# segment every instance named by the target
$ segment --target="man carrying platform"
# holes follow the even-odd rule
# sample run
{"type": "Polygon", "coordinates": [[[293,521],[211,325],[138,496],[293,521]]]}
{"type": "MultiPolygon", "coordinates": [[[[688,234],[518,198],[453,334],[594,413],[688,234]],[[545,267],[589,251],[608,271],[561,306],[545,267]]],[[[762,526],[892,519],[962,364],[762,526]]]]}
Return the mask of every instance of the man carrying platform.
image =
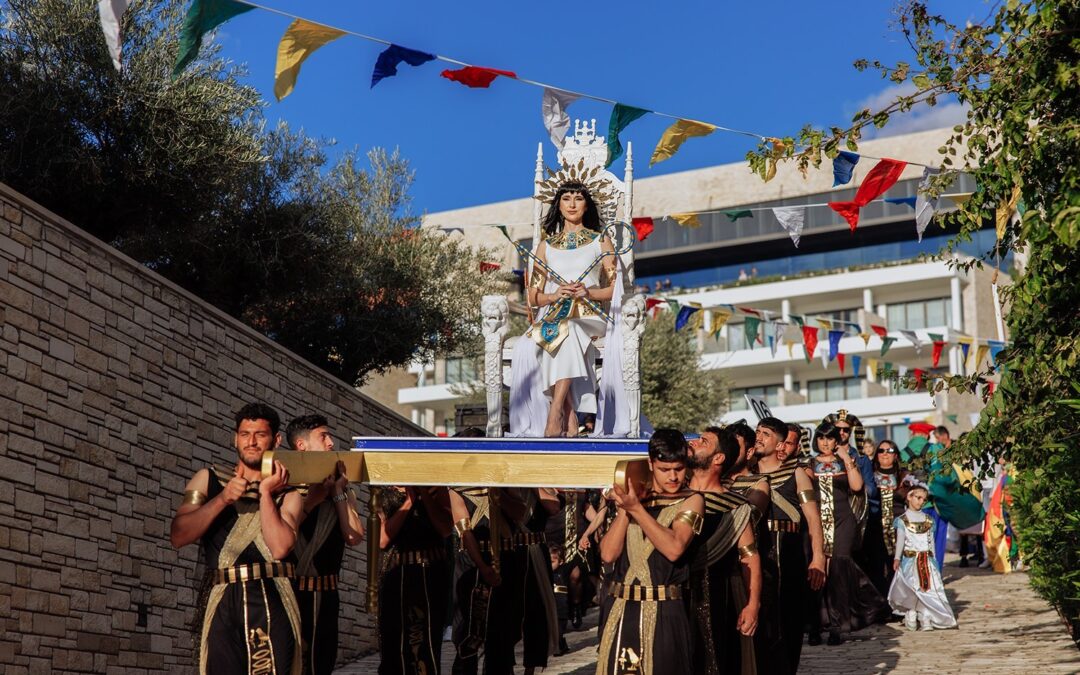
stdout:
{"type": "Polygon", "coordinates": [[[170,541],[177,548],[199,541],[207,573],[205,593],[200,595],[200,608],[203,612],[199,660],[201,674],[269,673],[298,675],[302,670],[299,645],[300,617],[290,579],[294,574],[293,563],[283,562],[292,551],[302,510],[301,494],[288,488],[288,474],[278,461],[270,477],[261,479],[262,454],[280,444],[280,420],[276,412],[264,403],[249,403],[236,414],[234,442],[240,460],[231,470],[218,466],[200,469],[188,482],[182,501],[171,524],[170,541]]]}
{"type": "MultiPolygon", "coordinates": [[[[301,615],[301,629],[304,672],[319,675],[332,673],[337,658],[339,605],[338,581],[346,545],[355,546],[361,542],[364,532],[357,510],[356,497],[340,462],[338,469],[321,483],[311,486],[304,498],[302,523],[298,532],[295,552],[296,572],[293,585],[301,615]]],[[[312,414],[295,418],[286,427],[286,439],[291,450],[303,452],[330,452],[334,445],[329,432],[327,419],[321,415],[312,414]]]]}

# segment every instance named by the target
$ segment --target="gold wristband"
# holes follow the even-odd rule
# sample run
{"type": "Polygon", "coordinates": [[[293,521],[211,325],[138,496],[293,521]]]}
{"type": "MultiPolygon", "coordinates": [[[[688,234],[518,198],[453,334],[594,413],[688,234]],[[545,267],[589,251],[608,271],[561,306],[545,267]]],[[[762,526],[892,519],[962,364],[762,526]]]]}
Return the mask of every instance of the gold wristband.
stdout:
{"type": "Polygon", "coordinates": [[[460,538],[463,536],[465,532],[470,531],[472,528],[471,520],[468,518],[464,518],[457,521],[454,525],[454,529],[460,538]]]}
{"type": "Polygon", "coordinates": [[[695,535],[701,533],[704,519],[702,515],[694,511],[688,510],[679,513],[676,517],[673,522],[684,522],[690,526],[695,535]]]}
{"type": "Polygon", "coordinates": [[[804,504],[810,502],[817,502],[818,498],[814,489],[810,488],[798,492],[797,494],[799,503],[804,504]]]}
{"type": "Polygon", "coordinates": [[[738,548],[739,560],[745,560],[759,554],[756,543],[752,543],[738,548]]]}
{"type": "Polygon", "coordinates": [[[190,504],[198,506],[204,504],[207,499],[207,495],[197,490],[190,490],[184,492],[182,503],[182,505],[186,505],[190,504]]]}

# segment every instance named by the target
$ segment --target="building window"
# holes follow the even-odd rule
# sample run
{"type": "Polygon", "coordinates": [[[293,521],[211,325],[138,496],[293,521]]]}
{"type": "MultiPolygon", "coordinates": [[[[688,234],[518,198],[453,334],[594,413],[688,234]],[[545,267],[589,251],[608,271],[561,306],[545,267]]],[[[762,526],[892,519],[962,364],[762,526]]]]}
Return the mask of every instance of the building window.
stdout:
{"type": "Polygon", "coordinates": [[[474,361],[471,359],[456,357],[446,359],[446,371],[445,384],[462,384],[472,382],[477,379],[476,369],[474,361]]]}
{"type": "Polygon", "coordinates": [[[906,423],[895,424],[876,426],[867,428],[867,437],[873,439],[876,447],[880,444],[882,440],[891,440],[901,449],[905,448],[910,439],[910,431],[906,423]]]}
{"type": "Polygon", "coordinates": [[[745,398],[745,395],[764,400],[770,408],[779,407],[779,393],[781,385],[771,385],[734,389],[729,390],[729,410],[734,411],[738,411],[749,410],[749,406],[745,398]]]}
{"type": "Polygon", "coordinates": [[[910,330],[947,326],[951,315],[951,301],[949,297],[929,300],[892,304],[887,307],[887,321],[889,330],[903,329],[910,330]]]}
{"type": "Polygon", "coordinates": [[[809,403],[840,402],[863,398],[861,385],[862,381],[859,377],[842,378],[810,381],[807,386],[809,403]]]}
{"type": "Polygon", "coordinates": [[[859,308],[815,313],[813,316],[840,322],[841,324],[834,327],[837,329],[845,329],[851,324],[858,325],[859,318],[858,316],[859,308]]]}

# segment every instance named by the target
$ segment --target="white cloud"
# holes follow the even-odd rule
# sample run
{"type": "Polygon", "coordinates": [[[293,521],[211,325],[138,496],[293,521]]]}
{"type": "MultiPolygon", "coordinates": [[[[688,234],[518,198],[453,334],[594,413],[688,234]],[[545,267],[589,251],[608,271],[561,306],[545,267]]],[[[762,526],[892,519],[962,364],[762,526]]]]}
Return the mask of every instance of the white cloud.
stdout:
{"type": "MultiPolygon", "coordinates": [[[[968,107],[950,99],[940,99],[937,105],[932,107],[923,103],[917,104],[908,112],[891,114],[889,122],[882,130],[872,126],[865,130],[864,138],[868,139],[955,126],[966,121],[968,107]]],[[[916,91],[916,86],[908,81],[898,85],[893,85],[858,102],[848,114],[853,114],[859,110],[867,108],[874,112],[887,107],[900,96],[910,95],[916,91]]]]}

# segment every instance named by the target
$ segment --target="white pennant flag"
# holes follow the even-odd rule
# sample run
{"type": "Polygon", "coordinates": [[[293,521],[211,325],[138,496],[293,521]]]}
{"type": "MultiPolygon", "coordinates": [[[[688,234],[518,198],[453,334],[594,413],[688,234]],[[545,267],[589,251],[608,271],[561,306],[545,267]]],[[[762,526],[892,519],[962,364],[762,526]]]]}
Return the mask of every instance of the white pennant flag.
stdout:
{"type": "Polygon", "coordinates": [[[904,365],[898,365],[897,371],[899,378],[904,378],[908,370],[908,367],[904,365]]]}
{"type": "Polygon", "coordinates": [[[818,343],[818,350],[820,353],[823,368],[827,370],[829,362],[828,355],[828,350],[822,343],[818,343]]]}
{"type": "Polygon", "coordinates": [[[545,88],[542,100],[542,115],[544,125],[556,147],[562,148],[570,126],[570,119],[566,112],[567,108],[581,96],[558,89],[545,88]]]}
{"type": "Polygon", "coordinates": [[[900,330],[899,332],[914,345],[917,354],[921,354],[923,343],[914,331],[908,330],[900,330]]]}
{"type": "Polygon", "coordinates": [[[927,194],[932,178],[939,173],[939,170],[925,167],[918,187],[915,208],[916,221],[918,240],[922,241],[926,229],[938,208],[939,197],[928,199],[927,194]]]}
{"type": "Polygon", "coordinates": [[[775,358],[776,356],[777,349],[784,334],[784,330],[787,325],[785,322],[777,321],[772,323],[772,338],[769,345],[772,353],[772,357],[775,358]]]}
{"type": "Polygon", "coordinates": [[[805,220],[805,207],[777,207],[772,210],[780,225],[784,229],[788,232],[796,248],[798,247],[805,220]]]}
{"type": "Polygon", "coordinates": [[[100,20],[108,49],[115,67],[119,72],[121,69],[121,20],[131,0],[98,0],[100,20]]]}

